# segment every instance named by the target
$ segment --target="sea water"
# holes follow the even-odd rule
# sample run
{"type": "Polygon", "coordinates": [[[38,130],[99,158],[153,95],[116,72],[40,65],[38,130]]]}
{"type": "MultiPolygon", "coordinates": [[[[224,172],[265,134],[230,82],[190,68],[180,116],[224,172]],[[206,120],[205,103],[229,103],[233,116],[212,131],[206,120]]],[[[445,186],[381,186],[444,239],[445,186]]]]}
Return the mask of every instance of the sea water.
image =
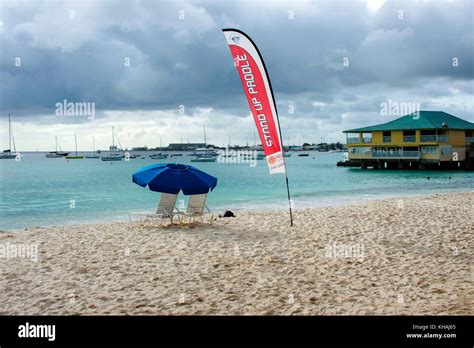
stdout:
{"type": "MultiPolygon", "coordinates": [[[[132,183],[132,174],[141,167],[155,163],[165,163],[174,162],[192,165],[218,178],[218,185],[208,198],[208,206],[217,213],[222,213],[227,209],[236,212],[243,210],[286,210],[288,206],[284,174],[269,175],[265,160],[257,161],[255,168],[248,163],[189,162],[193,157],[185,155],[164,160],[153,160],[148,158],[149,153],[143,153],[144,159],[130,159],[130,161],[106,162],[96,159],[68,160],[64,158],[46,159],[43,152],[23,153],[20,161],[10,160],[0,160],[0,229],[4,230],[91,222],[128,220],[129,212],[153,212],[159,200],[159,194],[132,183]]],[[[299,157],[294,153],[286,161],[294,209],[345,204],[383,197],[469,191],[474,190],[474,172],[454,171],[376,170],[355,168],[337,167],[336,162],[342,159],[342,153],[330,153],[310,152],[308,157],[299,157]]],[[[180,195],[177,205],[186,206],[187,196],[180,195]]]]}

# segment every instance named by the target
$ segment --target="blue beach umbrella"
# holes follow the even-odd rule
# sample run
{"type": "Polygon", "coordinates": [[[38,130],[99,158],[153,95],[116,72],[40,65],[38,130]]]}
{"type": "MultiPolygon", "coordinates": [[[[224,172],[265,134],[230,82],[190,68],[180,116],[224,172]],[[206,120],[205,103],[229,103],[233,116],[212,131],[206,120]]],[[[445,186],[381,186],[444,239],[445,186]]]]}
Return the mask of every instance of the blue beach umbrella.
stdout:
{"type": "Polygon", "coordinates": [[[150,190],[158,192],[173,194],[177,194],[182,190],[184,195],[188,195],[203,194],[213,190],[217,184],[217,178],[210,175],[192,166],[174,163],[166,164],[155,164],[143,167],[136,171],[131,178],[133,182],[142,187],[148,186],[150,190]]]}

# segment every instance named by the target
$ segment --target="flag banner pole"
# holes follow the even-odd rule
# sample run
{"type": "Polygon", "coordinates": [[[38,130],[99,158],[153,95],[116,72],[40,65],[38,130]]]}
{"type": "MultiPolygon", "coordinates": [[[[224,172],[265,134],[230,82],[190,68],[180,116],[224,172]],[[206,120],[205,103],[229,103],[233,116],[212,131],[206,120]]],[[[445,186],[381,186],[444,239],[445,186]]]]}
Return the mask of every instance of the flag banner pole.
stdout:
{"type": "Polygon", "coordinates": [[[222,29],[234,60],[234,64],[239,74],[247,99],[251,112],[253,116],[262,145],[270,174],[285,174],[287,190],[291,226],[293,226],[292,206],[287,172],[284,155],[280,125],[274,96],[269,76],[262,57],[257,47],[251,38],[243,32],[237,29],[222,29]]]}

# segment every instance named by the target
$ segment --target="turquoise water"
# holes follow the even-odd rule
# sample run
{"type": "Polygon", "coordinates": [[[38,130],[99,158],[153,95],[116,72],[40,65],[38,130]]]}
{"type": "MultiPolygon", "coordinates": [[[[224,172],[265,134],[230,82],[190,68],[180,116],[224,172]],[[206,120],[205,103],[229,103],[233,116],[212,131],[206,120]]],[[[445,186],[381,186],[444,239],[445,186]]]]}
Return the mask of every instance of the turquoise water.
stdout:
{"type": "MultiPolygon", "coordinates": [[[[0,229],[16,229],[29,227],[128,219],[128,212],[151,212],[158,202],[159,194],[140,187],[131,182],[131,174],[140,167],[154,163],[165,163],[171,160],[132,159],[128,162],[103,162],[99,159],[68,160],[61,159],[46,159],[43,153],[23,153],[21,161],[0,160],[0,229]],[[71,200],[75,200],[75,207],[71,209],[71,200]]],[[[307,157],[298,157],[294,154],[287,161],[290,184],[295,209],[341,204],[364,199],[370,199],[389,196],[411,195],[474,190],[474,173],[458,171],[378,171],[336,167],[336,162],[343,158],[341,153],[315,153],[307,157]]],[[[209,196],[208,203],[209,207],[219,213],[226,209],[237,211],[244,209],[287,209],[286,192],[283,175],[269,175],[265,161],[258,161],[257,166],[253,168],[246,164],[198,163],[191,164],[218,178],[218,186],[209,196]]],[[[170,159],[179,163],[188,163],[192,157],[186,156],[170,159]]]]}

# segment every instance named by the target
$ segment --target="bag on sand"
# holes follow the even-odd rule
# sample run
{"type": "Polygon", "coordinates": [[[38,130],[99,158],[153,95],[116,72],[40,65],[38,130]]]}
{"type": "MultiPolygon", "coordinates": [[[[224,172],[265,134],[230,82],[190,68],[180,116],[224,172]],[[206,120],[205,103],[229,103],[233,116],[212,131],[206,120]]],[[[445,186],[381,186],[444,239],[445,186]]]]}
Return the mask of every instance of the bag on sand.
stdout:
{"type": "Polygon", "coordinates": [[[220,215],[219,217],[235,217],[234,213],[232,211],[228,210],[226,210],[223,216],[220,215]]]}

